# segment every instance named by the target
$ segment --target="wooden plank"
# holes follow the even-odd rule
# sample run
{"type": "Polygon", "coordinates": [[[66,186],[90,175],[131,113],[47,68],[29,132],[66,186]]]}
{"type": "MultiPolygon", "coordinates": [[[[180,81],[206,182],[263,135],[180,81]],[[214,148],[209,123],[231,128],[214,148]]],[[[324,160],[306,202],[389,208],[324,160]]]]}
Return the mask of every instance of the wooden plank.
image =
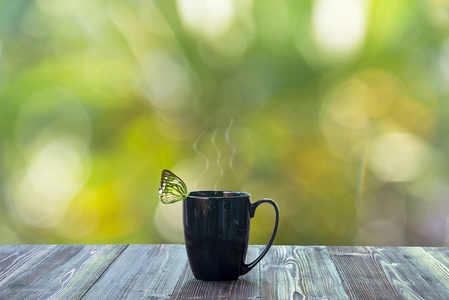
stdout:
{"type": "Polygon", "coordinates": [[[418,270],[411,265],[394,247],[327,247],[336,265],[347,291],[351,298],[362,299],[446,299],[434,288],[429,285],[419,274],[418,270]]]}
{"type": "Polygon", "coordinates": [[[291,299],[295,298],[295,290],[296,292],[295,284],[296,280],[293,269],[293,265],[288,262],[292,261],[293,253],[293,247],[289,246],[273,246],[265,259],[265,260],[261,262],[261,299],[278,299],[282,298],[287,299],[291,299]]]}
{"type": "Polygon", "coordinates": [[[124,298],[129,299],[150,299],[153,297],[160,299],[164,297],[169,298],[175,287],[187,261],[186,251],[184,245],[130,245],[114,263],[110,267],[84,297],[86,299],[120,299],[124,298]]]}
{"type": "Polygon", "coordinates": [[[32,265],[37,261],[41,260],[43,255],[44,256],[56,246],[52,245],[44,245],[40,246],[32,245],[5,245],[0,248],[0,282],[13,273],[23,265],[25,264],[32,265]]]}
{"type": "MultiPolygon", "coordinates": [[[[190,267],[187,262],[184,271],[172,295],[171,299],[260,299],[260,293],[259,285],[260,279],[260,263],[245,275],[241,276],[238,280],[230,281],[203,281],[195,279],[191,271],[190,267]]],[[[248,246],[246,263],[252,262],[260,253],[259,246],[248,246]]]]}
{"type": "MultiPolygon", "coordinates": [[[[29,260],[16,269],[0,282],[0,299],[26,299],[30,298],[35,299],[79,299],[92,285],[111,263],[126,247],[126,245],[61,245],[55,246],[38,260],[29,260]]],[[[32,247],[42,248],[38,251],[45,251],[47,246],[34,246],[32,247]]],[[[29,246],[17,246],[20,248],[29,249],[29,246]]]]}
{"type": "Polygon", "coordinates": [[[432,248],[410,247],[401,247],[396,249],[407,259],[407,261],[417,269],[424,280],[439,291],[446,299],[449,299],[449,248],[432,248]]]}
{"type": "Polygon", "coordinates": [[[321,246],[275,246],[270,250],[271,254],[262,262],[261,273],[261,299],[349,299],[347,295],[335,266],[326,248],[321,246]]]}

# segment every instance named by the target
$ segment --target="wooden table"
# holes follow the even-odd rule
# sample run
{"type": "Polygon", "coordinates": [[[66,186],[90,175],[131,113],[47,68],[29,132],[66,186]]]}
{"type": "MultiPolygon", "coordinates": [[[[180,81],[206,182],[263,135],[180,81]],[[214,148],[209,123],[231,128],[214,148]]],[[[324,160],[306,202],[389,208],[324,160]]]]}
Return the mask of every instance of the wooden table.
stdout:
{"type": "MultiPolygon", "coordinates": [[[[274,246],[258,266],[237,281],[205,282],[194,279],[188,264],[184,245],[6,245],[0,247],[0,299],[180,299],[365,299],[449,299],[449,248],[393,247],[336,247],[314,246],[274,246]]],[[[256,257],[264,247],[251,245],[248,250],[248,259],[256,257]]]]}

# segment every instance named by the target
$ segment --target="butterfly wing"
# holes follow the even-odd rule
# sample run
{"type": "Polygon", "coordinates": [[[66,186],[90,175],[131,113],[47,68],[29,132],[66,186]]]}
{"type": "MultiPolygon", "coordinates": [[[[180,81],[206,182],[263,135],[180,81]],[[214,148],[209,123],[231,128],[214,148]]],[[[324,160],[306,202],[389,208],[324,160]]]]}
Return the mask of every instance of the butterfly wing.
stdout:
{"type": "Polygon", "coordinates": [[[185,199],[187,196],[187,188],[184,182],[177,176],[169,170],[163,169],[161,177],[161,181],[159,191],[159,197],[162,203],[167,204],[173,203],[185,199]]]}

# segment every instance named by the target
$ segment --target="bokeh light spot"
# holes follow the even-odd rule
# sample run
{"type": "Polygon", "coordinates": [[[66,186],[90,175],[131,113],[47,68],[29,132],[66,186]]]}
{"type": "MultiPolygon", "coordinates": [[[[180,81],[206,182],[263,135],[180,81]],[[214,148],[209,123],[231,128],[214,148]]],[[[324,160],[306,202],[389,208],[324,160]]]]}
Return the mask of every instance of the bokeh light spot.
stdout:
{"type": "Polygon", "coordinates": [[[373,143],[369,159],[369,166],[372,171],[380,180],[388,182],[406,182],[416,179],[424,169],[426,157],[429,153],[426,144],[412,134],[398,133],[389,133],[381,136],[373,143]]]}
{"type": "Polygon", "coordinates": [[[29,167],[17,184],[13,197],[14,204],[22,217],[30,224],[39,227],[47,227],[52,226],[59,222],[63,216],[74,195],[81,189],[86,177],[85,170],[82,163],[82,154],[76,144],[76,138],[67,136],[54,139],[46,143],[31,162],[29,167]]]}
{"type": "Polygon", "coordinates": [[[178,12],[185,27],[203,36],[211,38],[217,35],[222,34],[228,30],[234,19],[234,4],[232,0],[177,0],[178,8],[178,12]]]}
{"type": "Polygon", "coordinates": [[[362,0],[316,0],[314,3],[312,20],[313,30],[315,35],[315,39],[318,45],[326,54],[338,57],[350,55],[360,48],[364,40],[367,19],[366,12],[366,1],[362,0]]]}
{"type": "Polygon", "coordinates": [[[180,202],[168,205],[165,205],[159,202],[155,211],[154,218],[154,222],[160,235],[169,242],[174,243],[183,243],[184,237],[183,232],[182,215],[182,211],[181,206],[183,205],[180,202]]]}
{"type": "Polygon", "coordinates": [[[143,63],[143,72],[140,79],[140,87],[151,104],[155,107],[161,109],[181,109],[190,104],[189,100],[193,99],[196,93],[189,72],[186,67],[167,54],[161,53],[154,53],[147,57],[143,63]]]}

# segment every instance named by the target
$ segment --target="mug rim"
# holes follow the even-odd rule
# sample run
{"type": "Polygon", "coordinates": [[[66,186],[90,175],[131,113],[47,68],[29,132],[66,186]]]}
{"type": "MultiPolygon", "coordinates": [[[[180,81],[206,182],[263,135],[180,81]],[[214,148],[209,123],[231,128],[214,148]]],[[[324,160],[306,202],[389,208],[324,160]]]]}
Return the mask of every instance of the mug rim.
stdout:
{"type": "Polygon", "coordinates": [[[239,198],[244,197],[248,197],[252,196],[249,193],[236,191],[222,190],[200,190],[198,191],[193,191],[188,194],[187,198],[200,199],[208,199],[212,198],[225,199],[239,198]]]}

